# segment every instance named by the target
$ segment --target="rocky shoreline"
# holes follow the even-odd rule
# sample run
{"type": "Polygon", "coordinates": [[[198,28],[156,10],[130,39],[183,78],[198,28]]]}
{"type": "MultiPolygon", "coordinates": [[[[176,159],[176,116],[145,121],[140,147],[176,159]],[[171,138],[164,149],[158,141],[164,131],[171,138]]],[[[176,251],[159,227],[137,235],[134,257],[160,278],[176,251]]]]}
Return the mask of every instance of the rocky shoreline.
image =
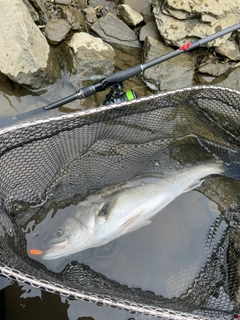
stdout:
{"type": "MultiPolygon", "coordinates": [[[[64,78],[73,92],[78,88],[105,77],[116,71],[156,58],[174,50],[188,41],[195,41],[239,22],[240,18],[240,4],[238,0],[173,1],[149,0],[60,0],[53,1],[41,0],[0,0],[1,55],[0,66],[1,91],[12,90],[13,84],[22,92],[26,91],[35,94],[40,95],[42,91],[58,83],[64,78]]],[[[211,84],[224,86],[239,90],[240,58],[240,32],[234,32],[218,39],[190,53],[183,54],[145,71],[142,75],[129,80],[125,85],[135,87],[138,96],[147,95],[157,91],[163,91],[200,84],[211,84]]],[[[103,101],[104,93],[96,100],[92,99],[88,106],[97,106],[103,101]]]]}

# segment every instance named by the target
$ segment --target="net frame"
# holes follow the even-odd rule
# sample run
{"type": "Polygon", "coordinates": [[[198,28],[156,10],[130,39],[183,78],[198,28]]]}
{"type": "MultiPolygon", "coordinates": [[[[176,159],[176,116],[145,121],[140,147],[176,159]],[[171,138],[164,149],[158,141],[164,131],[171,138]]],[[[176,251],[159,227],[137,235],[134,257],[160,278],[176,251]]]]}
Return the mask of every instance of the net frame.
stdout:
{"type": "MultiPolygon", "coordinates": [[[[193,319],[197,320],[212,319],[214,318],[185,312],[174,311],[174,309],[157,307],[150,304],[146,305],[132,301],[124,300],[118,300],[114,299],[109,296],[103,296],[89,293],[65,286],[53,282],[47,281],[43,278],[37,279],[28,273],[24,274],[20,271],[0,261],[0,272],[5,276],[23,283],[29,284],[34,287],[75,299],[84,300],[117,308],[126,310],[132,312],[136,312],[163,318],[168,319],[193,319]]],[[[95,116],[99,114],[103,114],[112,110],[117,111],[126,106],[138,105],[138,103],[152,101],[153,99],[166,98],[174,94],[184,94],[195,91],[208,90],[217,91],[221,90],[222,92],[231,93],[235,96],[239,96],[240,100],[240,92],[232,89],[212,86],[203,86],[199,87],[185,88],[162,93],[149,97],[145,97],[137,100],[123,103],[117,105],[101,106],[99,108],[67,114],[57,116],[43,119],[39,119],[29,122],[27,121],[7,128],[0,129],[1,155],[8,150],[8,143],[4,143],[3,138],[10,135],[18,130],[22,130],[32,128],[34,133],[35,126],[48,123],[56,123],[59,121],[74,119],[89,116],[95,116]]],[[[24,134],[22,134],[17,142],[18,145],[24,141],[24,134]]],[[[224,316],[220,319],[230,319],[231,315],[227,314],[225,318],[224,316]]],[[[56,130],[62,130],[62,128],[56,128],[56,130]]]]}

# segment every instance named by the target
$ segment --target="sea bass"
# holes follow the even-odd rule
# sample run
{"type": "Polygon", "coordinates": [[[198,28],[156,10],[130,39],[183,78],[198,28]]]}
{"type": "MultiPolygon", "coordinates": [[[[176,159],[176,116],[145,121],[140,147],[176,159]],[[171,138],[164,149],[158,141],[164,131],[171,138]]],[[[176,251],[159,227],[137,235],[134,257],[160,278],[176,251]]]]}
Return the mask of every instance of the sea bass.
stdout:
{"type": "Polygon", "coordinates": [[[109,242],[123,235],[138,229],[149,224],[151,218],[159,212],[177,197],[183,193],[194,189],[201,185],[204,177],[214,174],[223,174],[224,168],[222,164],[214,163],[206,163],[208,164],[199,165],[174,172],[163,178],[157,177],[137,177],[128,181],[118,189],[116,188],[104,193],[89,196],[86,200],[78,204],[75,215],[71,217],[67,216],[65,221],[55,229],[46,242],[41,251],[43,259],[48,260],[58,258],[90,248],[100,246],[109,242]]]}

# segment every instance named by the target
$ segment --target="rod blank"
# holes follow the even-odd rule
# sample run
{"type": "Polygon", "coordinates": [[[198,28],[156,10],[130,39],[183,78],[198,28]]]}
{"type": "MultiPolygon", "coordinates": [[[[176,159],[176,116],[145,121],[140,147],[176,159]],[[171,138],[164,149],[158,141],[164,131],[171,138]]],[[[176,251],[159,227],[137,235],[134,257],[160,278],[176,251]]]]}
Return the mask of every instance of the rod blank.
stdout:
{"type": "Polygon", "coordinates": [[[170,53],[158,58],[149,61],[144,64],[140,64],[121,71],[115,73],[92,85],[82,88],[73,94],[67,97],[43,107],[44,110],[48,110],[56,108],[78,99],[87,97],[92,95],[97,92],[103,91],[109,87],[122,82],[134,76],[151,67],[161,63],[181,54],[195,49],[208,42],[216,39],[234,31],[240,28],[240,23],[239,23],[215,33],[211,35],[201,39],[193,43],[189,43],[170,53]]]}

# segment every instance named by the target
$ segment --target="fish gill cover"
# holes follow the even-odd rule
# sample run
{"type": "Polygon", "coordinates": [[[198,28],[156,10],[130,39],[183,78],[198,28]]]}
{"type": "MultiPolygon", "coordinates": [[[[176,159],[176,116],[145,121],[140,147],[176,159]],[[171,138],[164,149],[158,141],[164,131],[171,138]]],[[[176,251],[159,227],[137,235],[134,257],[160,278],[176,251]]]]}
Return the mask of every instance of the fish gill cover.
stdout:
{"type": "MultiPolygon", "coordinates": [[[[28,122],[0,130],[0,197],[1,201],[0,220],[0,266],[2,274],[49,291],[78,299],[83,299],[123,309],[171,319],[232,319],[239,311],[239,185],[240,145],[239,134],[240,112],[240,93],[231,89],[210,86],[187,88],[159,94],[118,105],[104,106],[93,110],[28,122]],[[54,214],[60,209],[77,203],[95,192],[141,175],[167,175],[196,164],[214,161],[224,163],[225,175],[208,179],[197,189],[216,204],[221,213],[212,224],[201,246],[206,253],[206,260],[193,281],[181,294],[174,294],[170,297],[139,288],[133,288],[113,280],[82,263],[71,261],[59,272],[53,272],[42,263],[29,258],[26,238],[29,230],[42,222],[50,211],[54,214]]],[[[186,279],[180,276],[174,286],[184,286],[186,279]]],[[[37,256],[42,254],[40,250],[31,252],[37,256]]]]}

